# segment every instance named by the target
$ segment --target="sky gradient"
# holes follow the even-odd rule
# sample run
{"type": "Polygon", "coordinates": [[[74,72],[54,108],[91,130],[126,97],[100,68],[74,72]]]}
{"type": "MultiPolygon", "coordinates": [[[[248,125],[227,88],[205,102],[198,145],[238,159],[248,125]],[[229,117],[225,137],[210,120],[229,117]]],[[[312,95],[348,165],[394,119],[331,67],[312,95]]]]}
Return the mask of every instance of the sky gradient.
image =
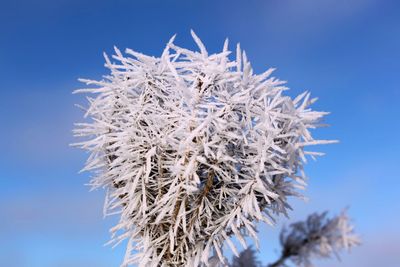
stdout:
{"type": "Polygon", "coordinates": [[[325,120],[331,127],[318,130],[315,136],[327,139],[338,139],[341,143],[320,147],[327,155],[315,162],[311,161],[306,168],[309,178],[309,188],[303,193],[309,198],[307,202],[292,200],[294,210],[289,221],[282,218],[276,228],[260,226],[260,260],[267,264],[277,258],[279,253],[277,237],[281,224],[302,219],[312,212],[328,210],[335,214],[345,207],[350,207],[349,212],[364,243],[350,254],[344,254],[340,265],[336,259],[318,262],[318,266],[328,267],[333,266],[396,266],[400,261],[400,214],[397,206],[400,200],[399,154],[400,78],[400,1],[383,0],[219,1],[72,1],[63,0],[11,1],[0,0],[0,121],[2,129],[0,137],[0,187],[0,265],[11,267],[49,267],[118,266],[124,251],[123,245],[114,249],[102,245],[109,240],[108,230],[117,218],[103,218],[102,211],[104,192],[100,190],[88,193],[89,173],[78,174],[88,154],[68,146],[74,141],[72,134],[73,123],[81,121],[83,113],[73,104],[86,102],[82,95],[71,95],[72,91],[82,86],[76,79],[81,78],[99,79],[108,72],[104,67],[103,51],[111,55],[114,44],[121,49],[129,48],[151,55],[160,55],[169,38],[177,32],[177,45],[196,49],[190,35],[193,28],[211,52],[221,51],[225,37],[230,39],[232,49],[235,43],[240,42],[258,74],[271,66],[277,68],[274,76],[287,81],[290,88],[289,95],[294,96],[308,89],[319,99],[314,108],[332,112],[325,120]]]}

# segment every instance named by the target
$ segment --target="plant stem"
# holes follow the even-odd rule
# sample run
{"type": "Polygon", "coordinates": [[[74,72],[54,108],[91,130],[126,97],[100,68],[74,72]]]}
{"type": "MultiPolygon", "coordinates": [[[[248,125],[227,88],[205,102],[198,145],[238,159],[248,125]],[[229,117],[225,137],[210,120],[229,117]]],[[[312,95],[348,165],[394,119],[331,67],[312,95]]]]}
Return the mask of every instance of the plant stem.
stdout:
{"type": "Polygon", "coordinates": [[[278,260],[273,263],[269,264],[268,267],[277,267],[282,266],[285,261],[288,257],[287,255],[283,254],[282,255],[278,260]]]}

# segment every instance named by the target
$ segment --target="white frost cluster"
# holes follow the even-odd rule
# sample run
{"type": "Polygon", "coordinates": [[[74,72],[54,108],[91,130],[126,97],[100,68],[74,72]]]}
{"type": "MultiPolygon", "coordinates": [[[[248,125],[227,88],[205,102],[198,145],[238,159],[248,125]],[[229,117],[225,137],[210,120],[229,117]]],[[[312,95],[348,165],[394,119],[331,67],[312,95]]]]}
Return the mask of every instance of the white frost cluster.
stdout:
{"type": "Polygon", "coordinates": [[[219,257],[221,262],[227,262],[221,253],[224,242],[237,254],[236,249],[230,239],[234,235],[246,248],[245,235],[257,240],[256,223],[260,221],[272,224],[277,214],[286,214],[289,207],[287,196],[299,195],[296,191],[305,185],[302,167],[306,155],[316,156],[321,153],[304,151],[306,146],[332,142],[323,140],[314,140],[309,130],[318,127],[321,119],[326,113],[314,111],[308,107],[317,99],[310,99],[310,94],[306,92],[293,99],[282,94],[287,89],[282,81],[271,77],[272,69],[258,75],[254,74],[245,53],[237,46],[236,59],[231,59],[227,40],[221,53],[209,54],[199,38],[192,32],[193,38],[201,51],[197,52],[176,46],[171,39],[160,57],[149,56],[127,49],[125,56],[115,47],[115,55],[110,59],[105,55],[107,68],[112,72],[101,81],[81,80],[92,88],[80,89],[75,92],[91,94],[86,112],[87,122],[78,124],[74,132],[76,136],[85,137],[85,141],[75,144],[91,153],[84,170],[94,172],[92,187],[106,187],[105,215],[120,213],[120,222],[111,230],[116,243],[128,238],[128,246],[122,266],[138,263],[143,266],[207,266],[209,257],[219,257]]]}
{"type": "Polygon", "coordinates": [[[343,249],[348,250],[354,246],[359,245],[360,241],[357,235],[354,234],[354,227],[350,224],[350,220],[345,211],[344,210],[341,214],[332,218],[327,218],[327,212],[320,214],[315,213],[311,215],[304,221],[295,223],[290,225],[291,230],[285,229],[281,232],[280,239],[283,249],[282,258],[287,258],[293,261],[298,266],[312,267],[311,258],[325,258],[334,255],[339,258],[338,252],[343,249]]]}

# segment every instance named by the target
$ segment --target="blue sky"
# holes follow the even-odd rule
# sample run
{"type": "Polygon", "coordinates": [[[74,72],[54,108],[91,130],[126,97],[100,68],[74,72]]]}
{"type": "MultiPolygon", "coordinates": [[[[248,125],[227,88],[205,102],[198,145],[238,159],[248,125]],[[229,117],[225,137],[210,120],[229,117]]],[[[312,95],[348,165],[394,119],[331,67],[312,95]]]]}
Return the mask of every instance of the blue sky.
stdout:
{"type": "MultiPolygon", "coordinates": [[[[125,247],[112,248],[103,245],[109,238],[108,229],[115,222],[115,218],[102,219],[103,194],[101,190],[88,193],[89,174],[77,174],[86,159],[87,153],[67,146],[73,141],[71,131],[74,123],[81,120],[82,113],[73,104],[85,102],[82,96],[70,93],[81,86],[76,80],[80,77],[98,79],[108,71],[103,67],[102,51],[111,53],[114,45],[122,49],[128,47],[147,54],[160,55],[165,44],[174,33],[178,34],[176,42],[183,47],[196,48],[190,36],[190,29],[194,29],[212,53],[221,50],[225,38],[229,37],[231,44],[240,42],[252,62],[256,73],[276,66],[275,76],[288,82],[291,97],[307,89],[320,98],[314,108],[331,112],[326,121],[331,127],[319,130],[315,135],[327,139],[339,139],[341,143],[319,148],[328,155],[308,165],[309,187],[305,193],[309,198],[308,202],[293,200],[292,220],[302,219],[310,212],[328,210],[335,214],[347,206],[364,241],[363,246],[343,256],[340,266],[394,266],[400,262],[400,240],[398,204],[400,200],[400,178],[398,173],[400,141],[399,135],[400,97],[400,5],[398,1],[383,0],[218,1],[49,1],[0,0],[0,121],[1,125],[0,188],[0,266],[16,267],[118,266],[125,247]]],[[[259,256],[264,263],[274,260],[279,254],[277,239],[279,226],[286,221],[282,219],[276,228],[260,226],[261,250],[259,256]]],[[[338,266],[338,261],[333,260],[319,262],[319,266],[338,266]]]]}

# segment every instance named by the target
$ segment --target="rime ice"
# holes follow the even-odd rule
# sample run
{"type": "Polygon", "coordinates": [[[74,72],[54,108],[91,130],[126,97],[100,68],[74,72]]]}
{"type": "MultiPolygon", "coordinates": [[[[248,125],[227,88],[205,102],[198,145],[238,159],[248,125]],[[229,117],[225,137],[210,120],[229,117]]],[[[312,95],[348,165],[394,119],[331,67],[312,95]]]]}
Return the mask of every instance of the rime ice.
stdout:
{"type": "Polygon", "coordinates": [[[310,130],[319,126],[320,121],[326,113],[312,110],[310,106],[315,100],[306,92],[293,99],[283,93],[287,89],[283,82],[271,76],[273,68],[259,74],[254,74],[246,55],[237,45],[236,59],[231,59],[227,40],[221,53],[209,54],[199,38],[192,32],[193,37],[199,48],[200,53],[176,46],[171,39],[160,57],[152,57],[127,49],[124,54],[115,47],[115,54],[111,59],[106,56],[106,66],[111,72],[100,81],[80,80],[90,86],[75,92],[90,94],[87,98],[89,103],[85,116],[89,122],[76,124],[75,136],[84,137],[84,142],[75,144],[91,153],[83,170],[93,172],[92,186],[106,188],[105,214],[119,214],[120,221],[112,230],[114,243],[128,238],[128,246],[122,266],[138,263],[142,266],[192,266],[209,265],[208,259],[218,257],[221,262],[226,261],[221,252],[223,244],[228,245],[236,255],[238,251],[230,240],[233,235],[246,247],[245,236],[250,236],[257,242],[256,226],[261,221],[273,225],[276,216],[280,214],[286,215],[289,207],[287,196],[299,196],[298,189],[305,186],[305,178],[302,167],[308,153],[313,157],[321,153],[304,151],[310,145],[325,144],[333,141],[313,140],[310,130]]]}

